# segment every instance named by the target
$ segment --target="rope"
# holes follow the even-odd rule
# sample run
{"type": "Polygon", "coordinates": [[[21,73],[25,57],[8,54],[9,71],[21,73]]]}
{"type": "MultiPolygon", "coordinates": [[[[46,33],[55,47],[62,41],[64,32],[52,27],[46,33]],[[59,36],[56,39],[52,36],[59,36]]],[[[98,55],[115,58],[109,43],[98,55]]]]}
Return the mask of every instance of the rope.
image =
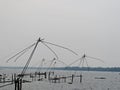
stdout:
{"type": "Polygon", "coordinates": [[[35,45],[37,43],[35,43],[33,44],[19,52],[8,59],[6,62],[8,62],[15,57],[28,49],[35,45]]]}
{"type": "Polygon", "coordinates": [[[71,52],[76,55],[79,55],[77,53],[70,49],[59,45],[48,42],[44,41],[42,42],[53,45],[67,50],[71,52]]]}

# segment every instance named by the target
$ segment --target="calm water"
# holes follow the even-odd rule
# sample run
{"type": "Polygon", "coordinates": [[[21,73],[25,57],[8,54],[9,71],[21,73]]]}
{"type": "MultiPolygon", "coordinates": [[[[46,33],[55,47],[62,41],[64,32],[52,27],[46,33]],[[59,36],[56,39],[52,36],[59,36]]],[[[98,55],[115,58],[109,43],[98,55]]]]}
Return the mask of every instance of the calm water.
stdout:
{"type": "MultiPolygon", "coordinates": [[[[43,81],[38,81],[38,78],[40,77],[37,77],[33,79],[32,80],[29,76],[25,76],[24,79],[25,80],[33,81],[30,83],[31,82],[25,83],[23,83],[23,90],[120,90],[120,76],[119,72],[96,72],[88,71],[84,72],[78,71],[54,71],[54,75],[51,75],[51,77],[55,77],[56,75],[59,76],[65,76],[63,77],[71,76],[73,74],[76,76],[80,76],[78,75],[82,74],[82,83],[80,83],[80,77],[74,77],[73,82],[71,85],[70,83],[72,79],[71,77],[66,79],[66,82],[65,82],[61,80],[61,81],[57,83],[53,83],[49,81],[47,80],[49,79],[43,79],[43,81]]],[[[7,79],[10,80],[11,78],[12,73],[20,73],[21,71],[21,69],[0,69],[0,74],[6,73],[7,79]]],[[[11,85],[0,88],[0,90],[14,90],[14,85],[15,84],[11,85]]],[[[30,73],[28,72],[33,72],[36,70],[28,70],[27,72],[30,73]]],[[[0,83],[0,86],[7,84],[8,83],[0,83]]]]}

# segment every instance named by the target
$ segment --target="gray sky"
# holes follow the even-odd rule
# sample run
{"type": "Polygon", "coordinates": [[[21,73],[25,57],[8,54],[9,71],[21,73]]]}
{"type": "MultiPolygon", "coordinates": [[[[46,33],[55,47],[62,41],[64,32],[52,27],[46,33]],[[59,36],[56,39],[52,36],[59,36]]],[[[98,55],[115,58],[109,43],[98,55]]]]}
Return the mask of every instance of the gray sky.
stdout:
{"type": "MultiPolygon", "coordinates": [[[[104,62],[105,60],[105,64],[91,60],[90,62],[94,62],[94,65],[103,66],[120,66],[120,39],[119,41],[120,35],[120,0],[0,0],[0,43],[1,41],[0,48],[0,65],[6,65],[5,61],[7,57],[8,57],[14,54],[20,50],[28,46],[32,43],[36,41],[38,37],[45,38],[45,40],[54,43],[68,47],[78,53],[80,57],[85,53],[90,56],[101,58],[104,62]]],[[[73,61],[78,58],[65,50],[54,47],[53,47],[56,52],[60,57],[64,57],[65,58],[61,58],[64,62],[69,63],[73,61]]],[[[46,57],[51,55],[50,59],[53,55],[44,47],[39,45],[40,49],[39,48],[40,52],[36,53],[38,55],[34,60],[36,59],[35,63],[36,63],[38,59],[46,58],[46,57]],[[47,55],[46,56],[42,56],[43,52],[47,55]],[[41,57],[38,57],[40,53],[41,57]]],[[[27,59],[25,59],[17,61],[20,62],[25,63],[27,59]]],[[[13,62],[9,64],[14,66],[13,62]]]]}

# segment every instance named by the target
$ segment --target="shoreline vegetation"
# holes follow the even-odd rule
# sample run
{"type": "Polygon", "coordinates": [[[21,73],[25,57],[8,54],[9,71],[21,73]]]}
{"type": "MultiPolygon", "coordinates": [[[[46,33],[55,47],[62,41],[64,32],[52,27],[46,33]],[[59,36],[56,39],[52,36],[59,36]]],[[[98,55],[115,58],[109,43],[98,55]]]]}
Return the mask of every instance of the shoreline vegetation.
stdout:
{"type": "MultiPolygon", "coordinates": [[[[112,72],[120,72],[120,67],[53,67],[55,68],[51,68],[49,69],[55,70],[68,70],[71,71],[69,70],[73,71],[71,70],[78,71],[99,71],[112,72]]],[[[3,69],[23,69],[23,67],[13,67],[9,66],[11,67],[4,66],[0,66],[0,70],[3,69]]],[[[28,69],[38,69],[38,67],[28,67],[28,69]]],[[[47,67],[41,68],[39,66],[39,69],[48,69],[47,67]]]]}

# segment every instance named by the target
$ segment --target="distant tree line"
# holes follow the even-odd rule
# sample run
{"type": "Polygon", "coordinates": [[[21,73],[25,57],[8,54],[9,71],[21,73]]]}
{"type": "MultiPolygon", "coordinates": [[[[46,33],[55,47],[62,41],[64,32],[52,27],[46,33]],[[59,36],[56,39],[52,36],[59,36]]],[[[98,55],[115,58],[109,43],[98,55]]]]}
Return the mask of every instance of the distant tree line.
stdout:
{"type": "MultiPolygon", "coordinates": [[[[56,70],[68,70],[81,71],[102,71],[115,72],[120,72],[120,67],[53,67],[55,68],[51,68],[49,69],[56,70]]],[[[0,67],[0,69],[7,69],[5,68],[12,69],[23,69],[23,67],[0,67]]],[[[38,69],[38,67],[28,67],[28,69],[38,69]]],[[[45,68],[41,68],[44,69],[48,69],[48,67],[43,67],[45,68]]],[[[39,68],[40,68],[40,67],[39,66],[39,68]]]]}
{"type": "Polygon", "coordinates": [[[116,72],[120,72],[120,67],[60,67],[56,68],[52,68],[52,69],[61,70],[69,70],[82,71],[103,71],[116,72]]]}

